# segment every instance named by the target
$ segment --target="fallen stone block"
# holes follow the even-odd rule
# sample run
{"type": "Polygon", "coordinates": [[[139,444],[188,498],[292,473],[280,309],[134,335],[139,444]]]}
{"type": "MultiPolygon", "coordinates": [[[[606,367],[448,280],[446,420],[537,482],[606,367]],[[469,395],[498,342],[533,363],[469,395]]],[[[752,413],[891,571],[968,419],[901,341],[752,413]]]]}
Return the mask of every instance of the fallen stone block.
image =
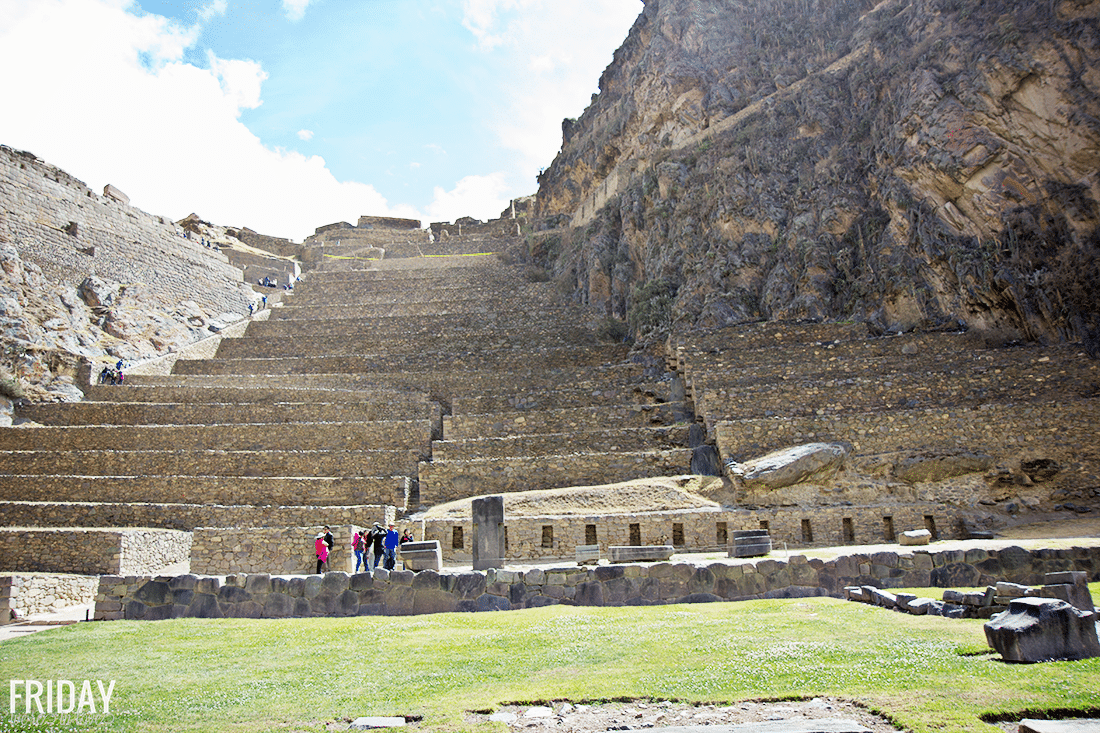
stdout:
{"type": "Polygon", "coordinates": [[[581,565],[588,564],[597,564],[600,558],[599,544],[595,545],[579,545],[575,546],[575,559],[576,563],[581,565]]]}
{"type": "Polygon", "coordinates": [[[1088,585],[1061,584],[1043,585],[1040,589],[1040,597],[1060,599],[1083,611],[1094,611],[1094,605],[1088,585]]]}
{"type": "Polygon", "coordinates": [[[643,562],[661,562],[669,560],[674,552],[674,547],[669,545],[660,546],[613,546],[609,547],[610,561],[614,563],[643,562]]]}
{"type": "Polygon", "coordinates": [[[926,598],[918,598],[907,603],[906,610],[913,615],[928,615],[930,606],[936,602],[932,599],[926,598]]]}
{"type": "Polygon", "coordinates": [[[907,546],[911,546],[928,545],[931,540],[931,532],[925,529],[902,532],[898,537],[900,545],[907,546]]]}
{"type": "Polygon", "coordinates": [[[1075,660],[1100,656],[1100,643],[1097,636],[1095,612],[1081,611],[1060,599],[1019,598],[1012,601],[1007,611],[996,616],[984,625],[988,645],[999,653],[1006,662],[1036,662],[1060,659],[1075,660]]]}
{"type": "Polygon", "coordinates": [[[996,584],[996,597],[1011,598],[1024,597],[1031,588],[1030,586],[1006,582],[1001,581],[996,584]]]}
{"type": "Polygon", "coordinates": [[[442,569],[442,556],[440,543],[435,541],[407,542],[399,547],[399,555],[405,570],[417,572],[425,570],[433,570],[439,573],[442,569]]]}

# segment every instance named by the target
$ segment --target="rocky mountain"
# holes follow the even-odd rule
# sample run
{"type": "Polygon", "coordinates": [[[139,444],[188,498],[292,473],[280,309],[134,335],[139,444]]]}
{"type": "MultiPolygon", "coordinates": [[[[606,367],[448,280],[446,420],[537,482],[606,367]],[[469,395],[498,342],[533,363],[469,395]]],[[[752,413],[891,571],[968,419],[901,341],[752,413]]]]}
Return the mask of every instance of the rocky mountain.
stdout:
{"type": "Polygon", "coordinates": [[[565,292],[629,323],[636,337],[677,324],[711,326],[764,319],[866,320],[882,331],[965,327],[991,341],[1096,342],[1100,326],[1100,106],[1100,0],[1086,0],[701,0],[645,0],[645,8],[600,81],[600,91],[579,119],[563,122],[563,147],[541,179],[533,214],[539,221],[523,255],[552,272],[565,292]]]}

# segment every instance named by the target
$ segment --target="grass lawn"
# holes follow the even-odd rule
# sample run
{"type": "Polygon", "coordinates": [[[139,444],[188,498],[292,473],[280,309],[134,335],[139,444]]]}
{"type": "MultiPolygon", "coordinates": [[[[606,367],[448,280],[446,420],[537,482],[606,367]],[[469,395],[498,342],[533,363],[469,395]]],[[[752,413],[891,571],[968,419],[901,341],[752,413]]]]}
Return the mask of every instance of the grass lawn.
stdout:
{"type": "Polygon", "coordinates": [[[10,679],[116,681],[109,715],[11,716],[8,700],[0,700],[0,731],[323,731],[326,722],[368,715],[422,715],[422,729],[504,731],[500,723],[474,728],[463,722],[463,710],[494,708],[504,703],[553,700],[590,701],[618,698],[644,698],[713,702],[829,695],[859,701],[912,731],[995,731],[978,717],[984,714],[1100,709],[1100,659],[1027,665],[1005,665],[986,647],[981,621],[912,616],[832,598],[629,608],[552,607],[512,612],[378,618],[84,623],[0,643],[0,663],[5,689],[10,679]]]}

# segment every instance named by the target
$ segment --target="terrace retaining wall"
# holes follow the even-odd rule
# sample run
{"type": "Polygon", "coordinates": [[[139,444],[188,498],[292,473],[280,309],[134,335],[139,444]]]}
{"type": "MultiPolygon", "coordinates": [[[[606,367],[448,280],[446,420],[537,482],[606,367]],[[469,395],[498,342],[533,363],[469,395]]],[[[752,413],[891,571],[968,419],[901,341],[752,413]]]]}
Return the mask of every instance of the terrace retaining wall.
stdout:
{"type": "Polygon", "coordinates": [[[906,587],[953,587],[986,585],[1002,580],[1024,584],[1039,584],[1046,572],[1081,570],[1092,580],[1100,579],[1100,547],[1034,550],[1009,547],[998,550],[984,549],[857,554],[827,561],[796,556],[783,560],[732,561],[703,564],[665,563],[586,567],[577,566],[518,570],[497,569],[451,573],[376,570],[372,573],[329,572],[323,575],[276,577],[266,574],[235,574],[222,578],[191,575],[171,577],[102,576],[96,598],[96,620],[241,617],[254,618],[378,615],[411,615],[443,612],[508,610],[552,605],[617,606],[726,601],[830,595],[842,598],[845,586],[906,587]]]}

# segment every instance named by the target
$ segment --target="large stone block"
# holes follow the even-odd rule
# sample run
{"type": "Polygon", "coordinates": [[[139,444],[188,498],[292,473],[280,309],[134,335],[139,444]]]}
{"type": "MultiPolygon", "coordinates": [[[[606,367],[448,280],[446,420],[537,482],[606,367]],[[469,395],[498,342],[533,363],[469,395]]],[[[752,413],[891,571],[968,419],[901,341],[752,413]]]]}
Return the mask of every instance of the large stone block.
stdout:
{"type": "Polygon", "coordinates": [[[403,563],[404,569],[415,572],[430,570],[439,573],[442,569],[442,550],[439,542],[434,540],[425,542],[409,542],[400,547],[399,556],[403,563]]]}
{"type": "Polygon", "coordinates": [[[660,546],[613,546],[609,547],[610,562],[615,563],[640,562],[663,562],[669,560],[676,550],[672,545],[662,545],[660,546]]]}
{"type": "Polygon", "coordinates": [[[1036,662],[1062,659],[1075,660],[1100,656],[1100,643],[1097,636],[1095,612],[1080,611],[1064,601],[1035,598],[1019,598],[1011,602],[1008,611],[994,616],[984,627],[988,644],[1000,653],[1005,662],[1036,662]]]}
{"type": "Polygon", "coordinates": [[[483,570],[503,567],[505,554],[503,525],[504,521],[503,496],[478,497],[472,501],[473,541],[472,553],[474,570],[483,570]]]}

